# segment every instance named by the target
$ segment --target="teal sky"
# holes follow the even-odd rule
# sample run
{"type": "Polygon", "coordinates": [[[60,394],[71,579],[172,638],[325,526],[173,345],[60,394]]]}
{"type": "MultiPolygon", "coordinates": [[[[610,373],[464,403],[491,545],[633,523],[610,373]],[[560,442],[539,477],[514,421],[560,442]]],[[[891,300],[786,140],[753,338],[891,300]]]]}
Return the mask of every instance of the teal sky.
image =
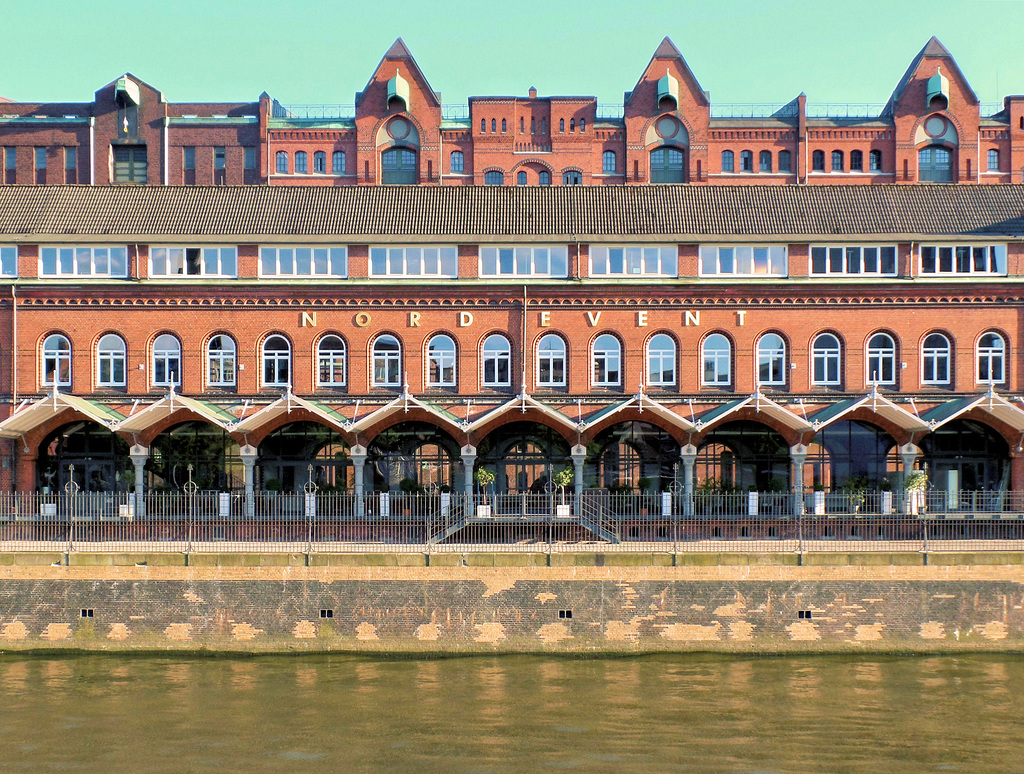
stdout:
{"type": "Polygon", "coordinates": [[[934,33],[951,50],[982,102],[997,102],[1007,93],[1024,94],[1024,0],[937,0],[928,3],[903,0],[662,0],[524,3],[447,2],[318,0],[291,3],[263,0],[143,0],[131,4],[110,0],[51,0],[45,4],[0,0],[0,95],[23,101],[88,101],[95,90],[127,70],[163,91],[170,101],[251,101],[264,90],[285,103],[351,103],[388,47],[400,35],[446,103],[460,103],[473,94],[523,94],[534,84],[541,94],[596,95],[601,103],[621,103],[622,93],[632,87],[663,36],[671,37],[714,102],[784,102],[804,90],[812,102],[884,102],[914,55],[934,33]]]}

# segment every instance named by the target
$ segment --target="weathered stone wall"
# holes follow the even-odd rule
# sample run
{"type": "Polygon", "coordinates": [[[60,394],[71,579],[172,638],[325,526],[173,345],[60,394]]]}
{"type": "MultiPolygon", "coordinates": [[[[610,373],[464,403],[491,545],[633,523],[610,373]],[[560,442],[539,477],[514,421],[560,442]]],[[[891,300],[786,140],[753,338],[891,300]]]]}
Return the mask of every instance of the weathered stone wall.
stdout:
{"type": "Polygon", "coordinates": [[[164,556],[180,566],[134,563],[131,557],[72,557],[72,566],[60,564],[61,556],[19,555],[0,568],[0,649],[78,649],[149,650],[445,652],[508,651],[624,652],[706,650],[746,652],[975,649],[1018,650],[1024,646],[1024,570],[1017,555],[1001,557],[1007,564],[963,564],[933,556],[929,565],[898,565],[885,555],[855,558],[863,564],[802,565],[752,563],[765,557],[716,556],[710,565],[658,565],[634,556],[631,565],[570,564],[547,566],[547,557],[487,555],[455,560],[456,566],[426,566],[424,557],[311,557],[323,566],[307,566],[305,557],[227,555],[199,557],[164,556]]]}

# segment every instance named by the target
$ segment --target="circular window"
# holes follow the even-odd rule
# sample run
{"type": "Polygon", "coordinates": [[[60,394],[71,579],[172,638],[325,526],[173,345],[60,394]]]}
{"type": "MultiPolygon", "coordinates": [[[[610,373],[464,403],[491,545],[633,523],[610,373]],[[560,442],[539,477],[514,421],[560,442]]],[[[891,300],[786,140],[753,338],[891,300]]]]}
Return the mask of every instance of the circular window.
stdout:
{"type": "Polygon", "coordinates": [[[672,138],[677,134],[679,127],[679,123],[674,117],[668,116],[664,116],[656,121],[655,129],[659,136],[663,138],[672,138]]]}
{"type": "Polygon", "coordinates": [[[401,140],[406,138],[410,132],[410,126],[409,122],[401,118],[395,118],[388,124],[387,129],[389,136],[396,140],[401,140]]]}
{"type": "Polygon", "coordinates": [[[924,128],[926,133],[933,138],[941,136],[945,133],[947,124],[944,118],[937,116],[932,116],[925,121],[924,128]]]}

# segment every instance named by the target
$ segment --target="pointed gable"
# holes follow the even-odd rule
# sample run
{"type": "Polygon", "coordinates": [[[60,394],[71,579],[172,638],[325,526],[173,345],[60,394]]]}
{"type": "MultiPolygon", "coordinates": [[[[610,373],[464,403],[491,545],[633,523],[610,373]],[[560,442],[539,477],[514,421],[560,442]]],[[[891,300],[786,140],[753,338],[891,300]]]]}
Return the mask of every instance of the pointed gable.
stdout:
{"type": "Polygon", "coordinates": [[[655,95],[655,100],[667,95],[678,98],[678,91],[684,88],[691,93],[695,102],[701,105],[709,105],[709,95],[702,88],[680,52],[669,37],[665,37],[655,51],[648,65],[632,91],[626,93],[624,99],[627,106],[633,99],[635,95],[638,99],[644,92],[644,86],[652,82],[657,89],[660,83],[666,93],[655,95]],[[671,94],[672,82],[676,81],[677,94],[671,94]]]}
{"type": "MultiPolygon", "coordinates": [[[[891,115],[911,82],[919,75],[926,79],[933,77],[938,71],[932,68],[932,63],[938,61],[940,70],[952,77],[962,90],[965,98],[972,104],[979,104],[979,100],[951,54],[936,37],[932,37],[914,58],[894,90],[882,112],[883,115],[891,115]]],[[[924,105],[914,112],[924,112],[924,105]]]]}
{"type": "Polygon", "coordinates": [[[433,90],[402,38],[399,36],[384,55],[364,89],[356,94],[356,102],[358,106],[371,91],[376,84],[387,84],[391,82],[397,85],[399,81],[412,81],[412,85],[406,83],[404,95],[408,105],[410,91],[422,93],[428,104],[432,107],[441,108],[441,94],[433,90]],[[402,75],[403,70],[407,76],[402,75]]]}

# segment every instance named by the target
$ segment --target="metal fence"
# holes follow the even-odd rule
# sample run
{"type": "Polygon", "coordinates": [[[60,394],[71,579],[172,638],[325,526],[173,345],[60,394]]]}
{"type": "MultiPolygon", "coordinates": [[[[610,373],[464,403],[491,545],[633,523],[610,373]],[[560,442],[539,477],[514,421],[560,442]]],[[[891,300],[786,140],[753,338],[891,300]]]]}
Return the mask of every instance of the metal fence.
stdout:
{"type": "Polygon", "coordinates": [[[291,553],[520,551],[527,552],[601,551],[685,552],[946,551],[1024,550],[1024,492],[883,492],[731,493],[717,492],[629,494],[590,489],[578,497],[570,492],[483,495],[367,493],[257,493],[249,500],[243,494],[211,492],[150,492],[137,500],[133,494],[89,493],[66,495],[11,493],[0,495],[0,551],[119,552],[287,552],[291,553]]]}

